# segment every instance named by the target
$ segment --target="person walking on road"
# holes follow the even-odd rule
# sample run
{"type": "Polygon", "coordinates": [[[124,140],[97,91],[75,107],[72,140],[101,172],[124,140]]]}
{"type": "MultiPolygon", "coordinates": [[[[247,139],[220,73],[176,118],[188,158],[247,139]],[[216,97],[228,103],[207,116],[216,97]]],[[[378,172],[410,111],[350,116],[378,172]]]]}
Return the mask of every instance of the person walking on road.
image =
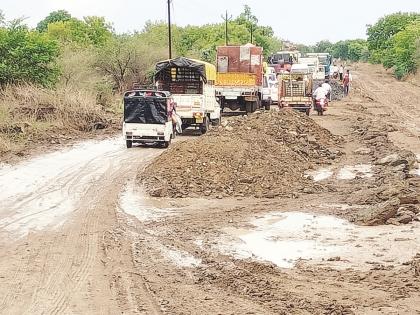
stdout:
{"type": "Polygon", "coordinates": [[[346,74],[344,76],[342,81],[343,83],[344,94],[346,97],[349,93],[350,85],[352,81],[352,77],[350,73],[350,70],[347,70],[346,74]]]}
{"type": "Polygon", "coordinates": [[[343,65],[340,65],[339,70],[339,75],[340,81],[343,81],[344,69],[343,65]]]}

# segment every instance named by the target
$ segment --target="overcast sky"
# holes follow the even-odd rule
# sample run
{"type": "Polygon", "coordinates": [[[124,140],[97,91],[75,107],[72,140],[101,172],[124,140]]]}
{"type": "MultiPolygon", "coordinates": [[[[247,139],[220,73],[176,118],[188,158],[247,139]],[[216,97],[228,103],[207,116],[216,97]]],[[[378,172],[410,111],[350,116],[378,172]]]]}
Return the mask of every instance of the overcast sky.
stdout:
{"type": "MultiPolygon", "coordinates": [[[[242,11],[244,4],[248,4],[259,20],[260,24],[272,26],[278,37],[300,43],[311,44],[323,39],[337,41],[342,39],[365,38],[366,24],[374,23],[380,16],[399,11],[420,12],[420,0],[355,0],[347,1],[325,0],[300,0],[294,1],[266,0],[173,0],[173,11],[174,23],[181,25],[192,24],[196,25],[221,21],[221,15],[226,10],[235,17],[242,11]]],[[[112,22],[117,32],[123,32],[141,30],[147,20],[166,20],[166,0],[0,0],[0,8],[8,19],[24,16],[28,18],[26,23],[33,27],[51,11],[61,9],[67,10],[74,16],[79,18],[90,15],[104,16],[108,21],[112,22]]]]}

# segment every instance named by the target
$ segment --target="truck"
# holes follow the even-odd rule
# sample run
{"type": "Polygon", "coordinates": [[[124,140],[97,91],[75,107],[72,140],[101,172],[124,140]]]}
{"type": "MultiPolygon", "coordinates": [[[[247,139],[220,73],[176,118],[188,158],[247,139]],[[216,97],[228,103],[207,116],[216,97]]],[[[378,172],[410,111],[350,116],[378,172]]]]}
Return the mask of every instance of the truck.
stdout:
{"type": "Polygon", "coordinates": [[[330,73],[330,69],[332,62],[332,56],[328,53],[307,53],[307,57],[312,58],[317,58],[319,63],[319,72],[323,72],[324,74],[325,75],[321,78],[319,79],[325,79],[329,78],[330,73]]]}
{"type": "Polygon", "coordinates": [[[292,67],[290,73],[285,73],[279,76],[279,107],[281,108],[290,107],[299,111],[304,112],[309,116],[313,101],[312,98],[313,81],[312,76],[307,65],[298,64],[292,67]]]}
{"type": "Polygon", "coordinates": [[[216,79],[216,69],[214,65],[200,60],[182,57],[179,57],[174,59],[166,60],[157,63],[155,67],[154,81],[158,90],[169,91],[175,102],[176,112],[180,117],[182,122],[182,130],[191,126],[199,129],[203,135],[209,130],[210,125],[216,125],[220,124],[221,118],[221,109],[216,97],[215,83],[216,79]]]}
{"type": "Polygon", "coordinates": [[[216,94],[223,113],[227,108],[233,111],[241,110],[241,112],[252,113],[261,107],[263,79],[263,48],[250,44],[242,46],[221,46],[217,47],[217,57],[216,94]]]}
{"type": "Polygon", "coordinates": [[[269,56],[268,60],[268,64],[272,67],[274,68],[276,73],[279,74],[286,72],[289,72],[293,64],[298,63],[299,61],[300,56],[300,52],[296,50],[294,51],[280,51],[269,56]]]}
{"type": "Polygon", "coordinates": [[[127,148],[131,148],[133,143],[150,144],[157,144],[163,147],[168,147],[171,141],[175,136],[175,127],[172,119],[173,99],[168,91],[161,91],[136,89],[124,92],[124,102],[123,137],[126,142],[127,148]]]}
{"type": "MultiPolygon", "coordinates": [[[[305,64],[308,66],[310,74],[311,73],[312,73],[313,79],[317,79],[319,68],[319,63],[318,58],[316,58],[312,57],[312,58],[309,57],[299,58],[299,64],[305,64]]],[[[324,79],[324,77],[320,78],[323,79],[324,79]]],[[[321,72],[324,73],[324,72],[325,71],[321,72]]]]}
{"type": "Polygon", "coordinates": [[[274,73],[268,72],[266,73],[265,73],[263,78],[262,99],[262,104],[266,110],[270,109],[272,104],[278,104],[278,82],[277,77],[274,73]]]}

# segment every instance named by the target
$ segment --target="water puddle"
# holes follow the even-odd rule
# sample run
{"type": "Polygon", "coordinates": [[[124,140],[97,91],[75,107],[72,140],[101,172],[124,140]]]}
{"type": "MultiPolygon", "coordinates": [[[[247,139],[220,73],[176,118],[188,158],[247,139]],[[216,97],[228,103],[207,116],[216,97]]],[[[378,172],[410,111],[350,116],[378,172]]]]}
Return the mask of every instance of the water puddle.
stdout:
{"type": "Polygon", "coordinates": [[[318,170],[313,171],[309,171],[305,172],[305,176],[307,177],[311,177],[315,182],[321,181],[327,179],[333,175],[333,171],[331,169],[327,168],[323,168],[318,170]]]}
{"type": "Polygon", "coordinates": [[[162,245],[162,246],[159,248],[163,256],[175,265],[182,268],[183,267],[191,268],[200,266],[202,262],[202,260],[195,257],[184,251],[171,248],[162,245]]]}
{"type": "Polygon", "coordinates": [[[400,264],[409,260],[420,250],[420,224],[416,223],[410,226],[391,226],[363,227],[354,225],[345,220],[330,216],[323,216],[297,212],[268,214],[250,221],[254,228],[231,228],[224,230],[225,234],[218,242],[217,249],[226,254],[232,255],[239,259],[250,258],[258,260],[271,262],[282,268],[291,268],[300,260],[307,260],[317,264],[323,264],[337,268],[346,268],[351,267],[359,269],[369,269],[372,264],[382,264],[387,265],[400,264]]]}
{"type": "Polygon", "coordinates": [[[367,178],[371,178],[373,175],[372,169],[372,165],[368,164],[360,164],[352,166],[347,165],[338,170],[335,170],[331,168],[322,168],[317,170],[311,171],[305,171],[305,177],[310,177],[316,182],[322,181],[327,179],[333,176],[340,180],[349,180],[357,178],[355,177],[367,178]]]}
{"type": "Polygon", "coordinates": [[[158,207],[151,204],[156,201],[144,197],[143,193],[140,190],[133,182],[129,182],[125,189],[120,195],[120,199],[119,203],[122,211],[137,218],[140,222],[152,221],[156,221],[168,216],[175,215],[176,213],[176,208],[170,208],[158,207]]]}
{"type": "Polygon", "coordinates": [[[372,169],[372,165],[363,164],[359,164],[354,166],[349,166],[347,165],[340,169],[337,175],[337,178],[341,180],[349,180],[357,178],[355,177],[357,176],[363,178],[370,178],[373,176],[372,169]]]}
{"type": "Polygon", "coordinates": [[[77,203],[86,192],[88,185],[98,180],[107,170],[119,154],[124,153],[123,141],[119,138],[100,141],[87,141],[59,151],[40,156],[13,166],[8,165],[0,167],[0,231],[2,230],[23,236],[27,234],[32,230],[40,230],[50,226],[58,226],[64,222],[67,214],[74,210],[77,203]]]}

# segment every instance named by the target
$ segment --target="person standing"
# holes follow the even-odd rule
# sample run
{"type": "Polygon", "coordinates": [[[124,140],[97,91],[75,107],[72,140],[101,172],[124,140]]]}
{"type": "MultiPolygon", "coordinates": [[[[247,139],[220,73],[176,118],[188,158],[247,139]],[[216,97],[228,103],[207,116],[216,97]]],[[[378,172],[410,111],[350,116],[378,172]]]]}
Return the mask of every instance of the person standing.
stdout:
{"type": "Polygon", "coordinates": [[[339,69],[339,73],[340,81],[343,81],[344,69],[343,65],[340,65],[339,69]]]}
{"type": "Polygon", "coordinates": [[[344,94],[346,97],[349,93],[350,85],[352,81],[352,77],[350,73],[350,70],[347,70],[346,74],[343,77],[343,81],[342,79],[343,84],[344,94]]]}

